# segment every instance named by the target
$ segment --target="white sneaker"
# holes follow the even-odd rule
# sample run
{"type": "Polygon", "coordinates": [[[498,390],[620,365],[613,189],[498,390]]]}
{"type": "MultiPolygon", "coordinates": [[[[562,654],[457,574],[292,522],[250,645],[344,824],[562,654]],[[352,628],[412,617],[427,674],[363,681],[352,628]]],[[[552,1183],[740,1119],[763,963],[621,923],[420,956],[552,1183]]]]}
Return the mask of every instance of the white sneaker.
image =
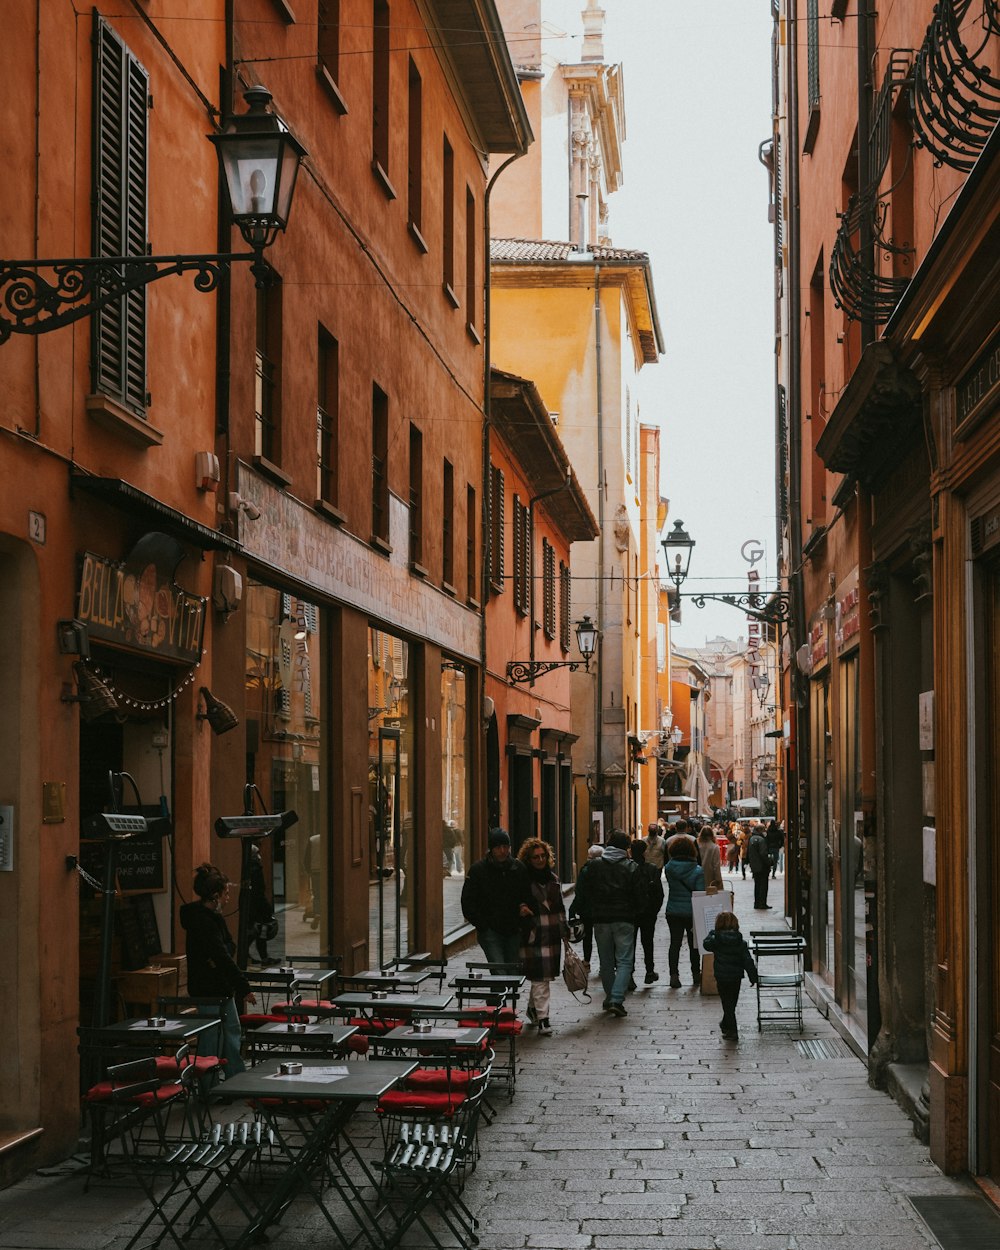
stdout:
{"type": "Polygon", "coordinates": [[[538,1030],[540,1036],[551,1036],[553,1031],[550,1022],[548,1018],[543,1018],[539,1021],[538,1030]]]}

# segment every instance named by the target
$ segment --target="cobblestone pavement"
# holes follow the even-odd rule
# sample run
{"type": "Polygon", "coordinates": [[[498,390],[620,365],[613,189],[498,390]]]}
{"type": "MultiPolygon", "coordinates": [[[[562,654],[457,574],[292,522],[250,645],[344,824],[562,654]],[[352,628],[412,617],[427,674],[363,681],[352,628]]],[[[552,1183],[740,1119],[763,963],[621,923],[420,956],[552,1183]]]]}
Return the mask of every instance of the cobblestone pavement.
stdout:
{"type": "MultiPolygon", "coordinates": [[[[887,1096],[868,1087],[864,1065],[855,1057],[809,1059],[797,1048],[798,1033],[757,1033],[754,994],[745,983],[739,1006],[741,1041],[727,1044],[719,1036],[720,1001],[695,992],[682,966],[683,988],[671,991],[665,974],[667,933],[662,920],[656,928],[656,958],[661,980],[627,998],[627,1019],[602,1015],[600,981],[592,979],[594,1003],[578,1005],[560,984],[553,989],[551,1038],[528,1032],[521,1041],[517,1093],[511,1105],[499,1096],[496,1120],[481,1130],[482,1159],[465,1192],[479,1219],[482,1250],[600,1250],[918,1250],[939,1245],[907,1201],[907,1195],[968,1193],[970,1183],[943,1177],[913,1134],[910,1122],[887,1096]]],[[[130,1184],[100,1181],[86,1193],[71,1164],[0,1192],[0,1246],[5,1250],[121,1250],[134,1230],[145,1204],[130,1184]]],[[[276,1250],[333,1245],[330,1231],[315,1212],[299,1206],[270,1237],[276,1250]]],[[[744,928],[780,926],[778,907],[761,924],[752,909],[751,884],[730,876],[744,928]]],[[[835,1031],[813,1008],[807,1005],[805,1038],[836,1040],[835,1031]]],[[[426,1245],[426,1237],[409,1236],[404,1245],[426,1245]]]]}

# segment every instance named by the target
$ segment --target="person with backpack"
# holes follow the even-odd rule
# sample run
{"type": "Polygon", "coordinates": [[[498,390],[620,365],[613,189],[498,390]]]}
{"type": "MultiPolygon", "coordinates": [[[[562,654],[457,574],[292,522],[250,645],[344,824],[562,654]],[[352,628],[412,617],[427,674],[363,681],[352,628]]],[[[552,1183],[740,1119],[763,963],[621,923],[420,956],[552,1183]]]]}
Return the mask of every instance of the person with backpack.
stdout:
{"type": "Polygon", "coordinates": [[[725,1040],[738,1040],[738,1026],[735,1013],[744,972],[748,977],[752,986],[757,983],[757,969],[748,946],[740,931],[738,918],[732,911],[723,911],[717,915],[714,929],[706,934],[704,944],[706,952],[714,954],[714,973],[723,1009],[723,1015],[720,1025],[722,1035],[725,1040]]]}
{"type": "Polygon", "coordinates": [[[592,921],[600,960],[600,971],[605,996],[602,1009],[617,1018],[628,1016],[623,1001],[633,974],[636,924],[644,908],[645,883],[637,863],[628,858],[629,837],[623,830],[615,829],[611,835],[601,857],[588,862],[582,867],[577,882],[577,903],[580,916],[592,921]]]}

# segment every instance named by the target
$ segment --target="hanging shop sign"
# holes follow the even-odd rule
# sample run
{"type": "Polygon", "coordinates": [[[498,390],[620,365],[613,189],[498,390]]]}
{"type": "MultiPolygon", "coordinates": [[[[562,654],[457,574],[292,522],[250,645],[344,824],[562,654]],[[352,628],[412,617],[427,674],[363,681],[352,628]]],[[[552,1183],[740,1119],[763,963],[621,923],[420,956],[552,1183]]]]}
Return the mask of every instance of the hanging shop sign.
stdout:
{"type": "Polygon", "coordinates": [[[1000,395],[1000,332],[996,332],[965,374],[957,380],[955,387],[955,407],[956,433],[961,436],[992,408],[994,402],[1000,395]]]}
{"type": "Polygon", "coordinates": [[[838,656],[859,645],[861,629],[860,592],[858,570],[856,569],[837,587],[835,609],[835,643],[838,656]]]}
{"type": "Polygon", "coordinates": [[[168,535],[152,532],[142,538],[121,564],[91,552],[83,552],[77,596],[77,619],[85,624],[92,640],[178,662],[195,665],[201,658],[207,599],[185,591],[174,582],[175,571],[185,554],[182,545],[168,535]]]}
{"type": "Polygon", "coordinates": [[[828,620],[827,609],[825,605],[810,618],[808,645],[811,664],[810,673],[814,676],[828,665],[829,657],[828,620]]]}
{"type": "MultiPolygon", "coordinates": [[[[747,616],[748,643],[746,655],[749,688],[760,694],[762,703],[770,683],[765,659],[760,652],[761,630],[761,621],[754,616],[747,616]]],[[[741,548],[741,555],[750,566],[747,574],[749,595],[754,596],[760,594],[760,575],[756,566],[763,559],[764,549],[759,540],[751,539],[746,541],[741,548]]]]}

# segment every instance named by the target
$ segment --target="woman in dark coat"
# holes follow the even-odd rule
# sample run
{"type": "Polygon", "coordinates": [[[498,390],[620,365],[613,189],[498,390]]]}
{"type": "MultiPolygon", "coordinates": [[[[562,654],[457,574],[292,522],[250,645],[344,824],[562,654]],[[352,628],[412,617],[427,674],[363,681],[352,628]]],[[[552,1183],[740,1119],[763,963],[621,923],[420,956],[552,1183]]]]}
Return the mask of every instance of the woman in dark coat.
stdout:
{"type": "Polygon", "coordinates": [[[528,838],[520,848],[517,856],[527,870],[530,883],[531,904],[521,904],[522,928],[521,954],[525,975],[531,983],[527,1013],[530,1022],[538,1026],[539,1036],[549,1036],[552,1032],[549,1016],[550,982],[560,974],[562,946],[569,933],[561,887],[554,871],[554,854],[552,846],[537,838],[528,838]]]}
{"type": "MultiPolygon", "coordinates": [[[[235,962],[236,948],[222,912],[230,887],[229,879],[215,866],[205,862],[196,870],[193,887],[198,900],[182,905],[179,916],[186,935],[188,993],[194,997],[227,999],[224,1011],[221,1042],[218,1054],[227,1062],[227,1075],[231,1076],[243,1071],[245,1066],[240,1054],[241,1030],[236,998],[252,1003],[256,1001],[245,974],[235,962]]],[[[201,1014],[216,1014],[214,1006],[210,1012],[206,1007],[201,1014]]]]}

